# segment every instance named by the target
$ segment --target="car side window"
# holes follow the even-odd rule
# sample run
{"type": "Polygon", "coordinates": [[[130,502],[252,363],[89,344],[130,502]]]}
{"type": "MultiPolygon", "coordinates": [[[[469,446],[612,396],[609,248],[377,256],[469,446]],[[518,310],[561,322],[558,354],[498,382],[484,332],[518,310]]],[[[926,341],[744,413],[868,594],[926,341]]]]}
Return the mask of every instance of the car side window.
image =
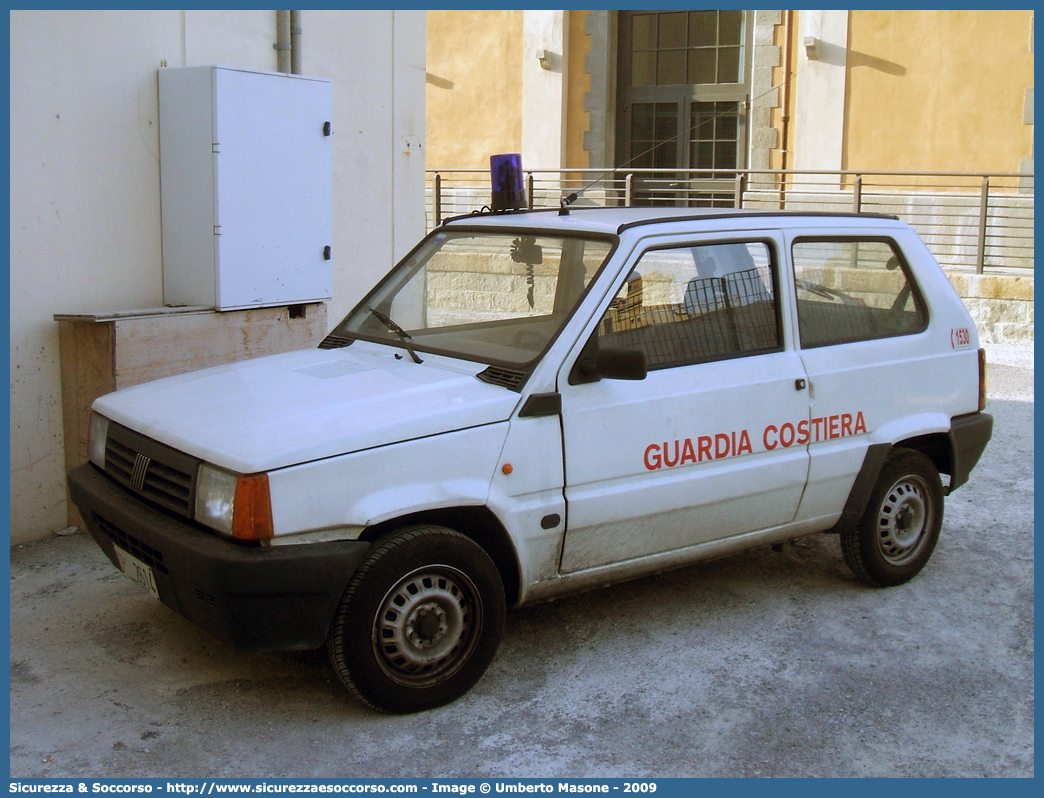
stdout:
{"type": "Polygon", "coordinates": [[[809,348],[911,334],[923,331],[928,323],[926,309],[894,243],[886,240],[796,240],[793,250],[800,341],[803,348],[809,348]]]}
{"type": "Polygon", "coordinates": [[[599,323],[599,347],[639,350],[645,353],[649,370],[770,351],[781,347],[780,320],[772,251],[765,242],[740,242],[655,249],[645,252],[599,323]]]}

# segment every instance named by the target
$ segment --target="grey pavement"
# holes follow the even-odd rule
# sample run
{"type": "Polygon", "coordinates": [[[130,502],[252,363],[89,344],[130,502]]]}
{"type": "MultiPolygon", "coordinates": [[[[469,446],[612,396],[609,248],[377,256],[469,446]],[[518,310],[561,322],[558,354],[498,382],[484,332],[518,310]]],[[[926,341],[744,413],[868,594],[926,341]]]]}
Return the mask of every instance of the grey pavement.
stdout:
{"type": "Polygon", "coordinates": [[[861,586],[844,566],[836,536],[818,535],[509,613],[503,644],[489,672],[471,693],[448,707],[405,717],[377,715],[354,702],[337,683],[321,653],[257,654],[231,652],[119,575],[85,534],[54,537],[11,549],[11,777],[309,777],[1034,776],[1033,358],[1026,347],[990,347],[990,410],[996,417],[995,436],[969,483],[948,498],[941,542],[925,571],[906,586],[878,591],[861,586]]]}

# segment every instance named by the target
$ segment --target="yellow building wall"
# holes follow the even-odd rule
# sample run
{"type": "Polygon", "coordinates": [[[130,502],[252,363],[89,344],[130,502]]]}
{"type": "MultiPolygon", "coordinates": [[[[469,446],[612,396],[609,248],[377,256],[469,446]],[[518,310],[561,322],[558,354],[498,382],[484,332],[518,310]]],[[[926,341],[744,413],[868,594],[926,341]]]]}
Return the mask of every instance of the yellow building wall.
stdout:
{"type": "MultiPolygon", "coordinates": [[[[1032,10],[852,10],[849,19],[843,168],[864,170],[1018,172],[1021,160],[1033,157],[1033,126],[1022,123],[1026,89],[1033,86],[1033,54],[1029,50],[1032,10]]],[[[427,169],[487,168],[490,154],[522,150],[523,11],[514,10],[427,11],[427,169]]],[[[566,167],[587,168],[590,162],[582,140],[591,123],[583,101],[591,86],[584,62],[591,49],[591,38],[586,32],[587,11],[568,11],[567,36],[566,167]]],[[[791,22],[792,70],[797,70],[802,31],[799,11],[791,22]]],[[[800,76],[792,76],[790,146],[794,135],[793,101],[800,76]]],[[[773,84],[783,88],[783,58],[773,70],[773,84]]],[[[770,157],[773,169],[782,165],[780,139],[770,157]]],[[[774,44],[786,47],[783,24],[776,27],[774,44]]],[[[773,111],[772,126],[781,134],[782,108],[773,111]]],[[[787,164],[793,169],[793,149],[787,164]]]]}
{"type": "Polygon", "coordinates": [[[1029,51],[1032,11],[852,10],[849,20],[844,158],[843,168],[873,170],[1018,172],[1020,160],[1032,157],[1033,127],[1023,122],[1026,89],[1033,86],[1033,53],[1029,51]]]}
{"type": "Polygon", "coordinates": [[[793,169],[794,112],[795,108],[795,84],[793,73],[798,62],[798,36],[800,11],[781,11],[782,22],[775,26],[773,34],[773,45],[780,48],[780,56],[778,65],[772,68],[772,85],[778,89],[778,105],[772,109],[770,116],[770,125],[776,133],[776,146],[769,152],[769,169],[793,169]],[[788,67],[791,74],[790,82],[786,80],[788,67]],[[788,123],[784,125],[784,116],[788,117],[788,123]],[[789,62],[787,56],[788,45],[790,52],[789,62]],[[783,157],[785,150],[787,154],[786,163],[783,157]]]}
{"type": "Polygon", "coordinates": [[[591,90],[591,77],[586,71],[586,57],[591,51],[591,37],[586,32],[586,22],[590,11],[569,10],[567,26],[568,55],[566,118],[566,142],[565,167],[586,168],[590,165],[589,153],[584,147],[584,133],[590,128],[590,113],[584,109],[585,95],[591,90]]]}
{"type": "Polygon", "coordinates": [[[426,169],[488,168],[490,155],[520,151],[522,143],[522,92],[523,12],[515,10],[428,10],[427,14],[426,169]]]}

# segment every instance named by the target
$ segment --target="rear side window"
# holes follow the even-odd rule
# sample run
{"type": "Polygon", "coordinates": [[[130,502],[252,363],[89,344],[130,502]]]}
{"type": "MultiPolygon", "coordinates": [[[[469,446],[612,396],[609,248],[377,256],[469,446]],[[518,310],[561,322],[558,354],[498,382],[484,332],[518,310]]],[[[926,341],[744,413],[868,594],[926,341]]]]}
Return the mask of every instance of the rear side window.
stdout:
{"type": "Polygon", "coordinates": [[[599,347],[644,350],[650,370],[769,351],[781,346],[775,271],[770,248],[763,242],[742,242],[666,248],[646,251],[602,319],[599,328],[599,347]]]}
{"type": "Polygon", "coordinates": [[[793,250],[800,341],[803,348],[808,348],[918,333],[927,327],[927,314],[922,300],[894,243],[886,240],[800,240],[794,243],[793,250]]]}

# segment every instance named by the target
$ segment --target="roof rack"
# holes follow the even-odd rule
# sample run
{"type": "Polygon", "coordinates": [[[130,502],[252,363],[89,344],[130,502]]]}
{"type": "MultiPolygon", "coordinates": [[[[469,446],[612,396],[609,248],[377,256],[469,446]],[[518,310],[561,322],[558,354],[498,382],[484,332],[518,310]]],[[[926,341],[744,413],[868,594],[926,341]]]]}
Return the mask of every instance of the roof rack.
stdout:
{"type": "Polygon", "coordinates": [[[664,217],[643,219],[625,223],[618,228],[618,233],[631,228],[660,223],[664,221],[696,221],[712,217],[721,219],[734,218],[769,217],[815,217],[838,218],[867,218],[882,219],[898,221],[898,216],[889,214],[856,212],[811,211],[795,211],[779,210],[771,211],[724,209],[718,214],[712,209],[707,209],[706,213],[697,215],[664,217]]]}
{"type": "MultiPolygon", "coordinates": [[[[864,212],[828,211],[752,210],[725,208],[721,209],[707,208],[690,215],[652,215],[620,225],[617,232],[621,233],[628,229],[671,221],[697,221],[709,218],[793,217],[854,218],[886,219],[896,221],[900,218],[893,214],[864,212]]],[[[504,210],[492,211],[489,207],[444,219],[441,225],[477,217],[501,216],[506,217],[534,214],[559,214],[560,209],[554,207],[504,210]]],[[[583,206],[569,206],[570,213],[579,213],[583,214],[623,210],[629,208],[652,211],[650,206],[605,206],[585,205],[583,206]]]]}
{"type": "MultiPolygon", "coordinates": [[[[494,210],[485,205],[482,209],[477,209],[465,214],[456,215],[442,220],[442,225],[459,220],[473,218],[477,216],[487,217],[488,216],[509,216],[525,214],[548,213],[553,213],[558,214],[559,208],[529,208],[502,210],[494,210]]],[[[611,206],[583,206],[584,210],[600,208],[612,209],[611,206]]],[[[571,210],[576,210],[576,208],[571,208],[571,210]]]]}

